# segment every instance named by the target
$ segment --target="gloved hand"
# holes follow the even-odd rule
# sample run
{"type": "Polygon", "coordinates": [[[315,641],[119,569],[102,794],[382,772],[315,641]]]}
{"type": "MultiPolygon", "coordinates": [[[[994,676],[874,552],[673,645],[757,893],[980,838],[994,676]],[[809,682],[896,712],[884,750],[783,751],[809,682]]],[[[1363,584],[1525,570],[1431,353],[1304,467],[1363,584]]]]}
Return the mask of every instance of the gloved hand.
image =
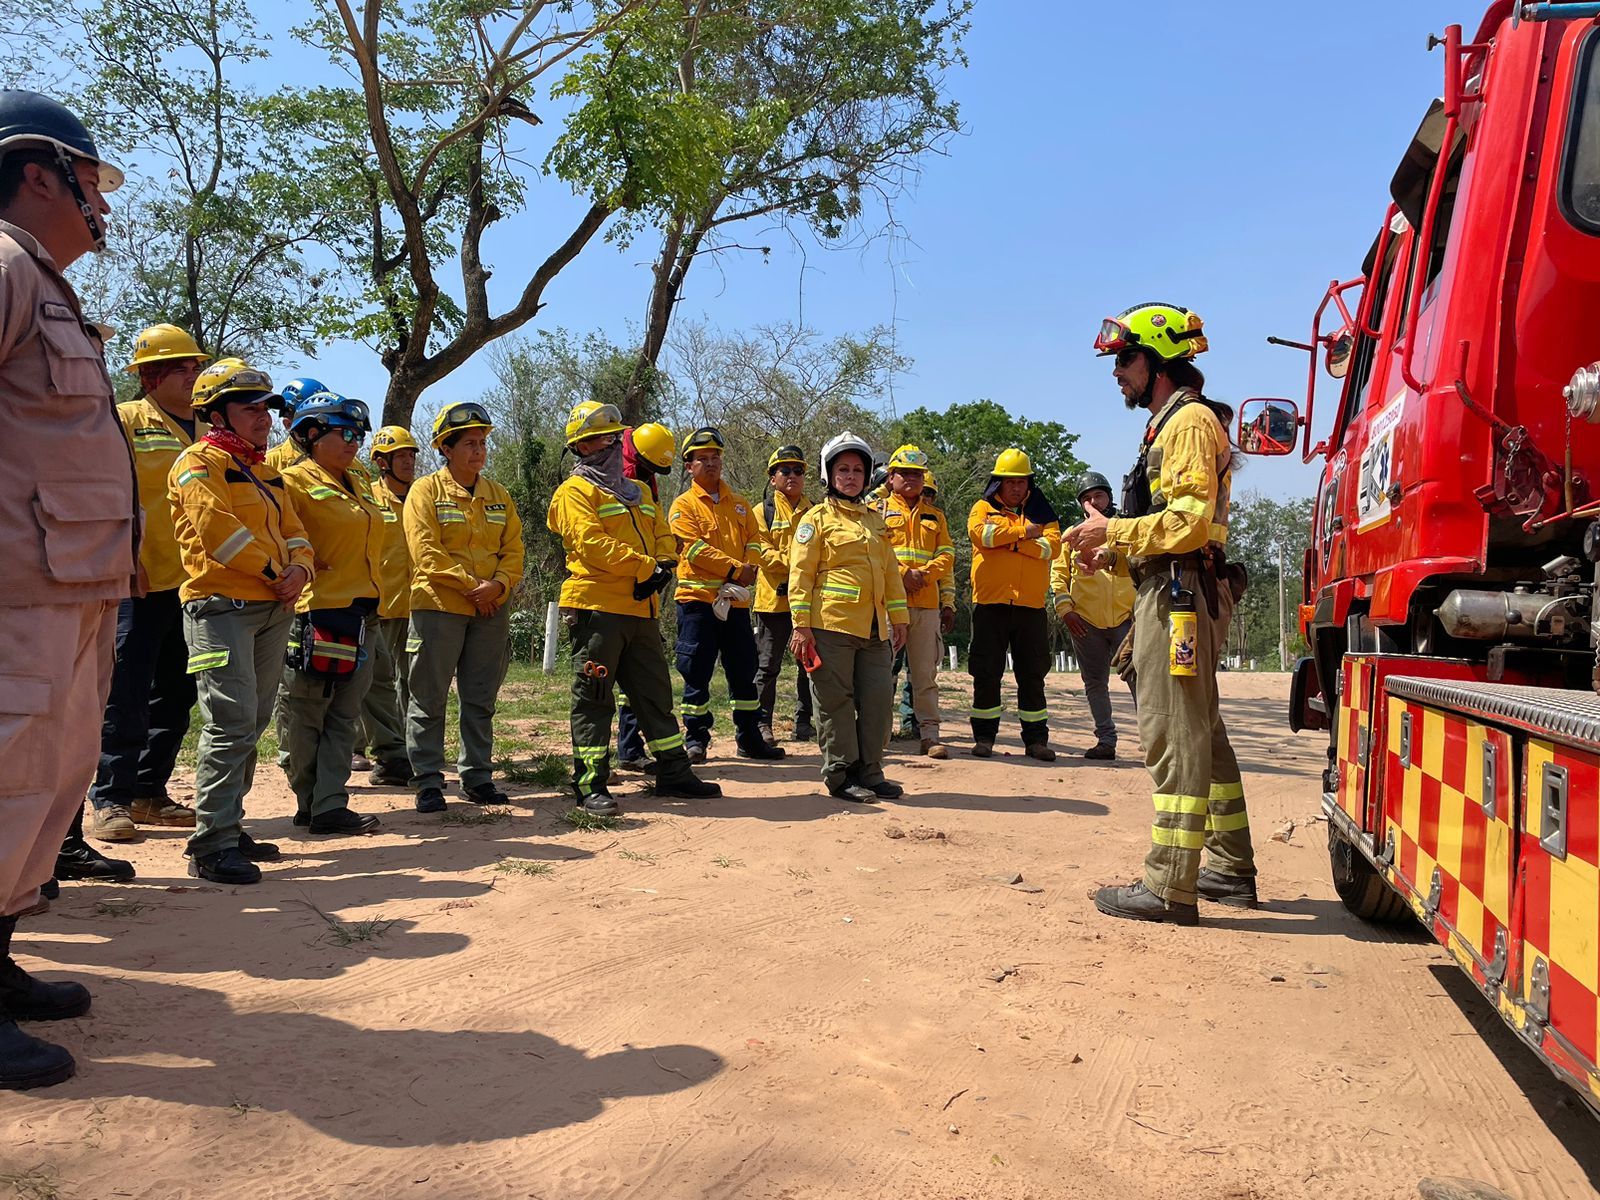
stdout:
{"type": "Polygon", "coordinates": [[[670,581],[673,573],[658,562],[657,566],[648,579],[634,583],[633,598],[637,601],[641,601],[662,591],[670,581]]]}

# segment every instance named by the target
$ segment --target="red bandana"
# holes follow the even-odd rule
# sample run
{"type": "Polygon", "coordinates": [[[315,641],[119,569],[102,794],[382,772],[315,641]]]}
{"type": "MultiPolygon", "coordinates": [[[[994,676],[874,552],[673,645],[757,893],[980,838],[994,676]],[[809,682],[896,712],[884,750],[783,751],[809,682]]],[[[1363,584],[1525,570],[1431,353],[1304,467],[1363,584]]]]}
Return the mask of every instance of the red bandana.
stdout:
{"type": "Polygon", "coordinates": [[[214,427],[204,435],[203,440],[217,446],[248,465],[261,464],[265,459],[265,452],[230,430],[214,427]]]}

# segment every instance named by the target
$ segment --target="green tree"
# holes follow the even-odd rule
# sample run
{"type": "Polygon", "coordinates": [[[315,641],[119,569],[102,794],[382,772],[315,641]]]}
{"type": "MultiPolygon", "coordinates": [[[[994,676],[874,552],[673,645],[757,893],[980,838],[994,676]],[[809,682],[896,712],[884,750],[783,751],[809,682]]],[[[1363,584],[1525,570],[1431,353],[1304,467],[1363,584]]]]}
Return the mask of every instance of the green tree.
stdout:
{"type": "Polygon", "coordinates": [[[237,0],[101,0],[78,9],[44,0],[0,0],[0,27],[17,36],[1,64],[10,78],[59,96],[84,118],[108,156],[129,166],[130,185],[112,197],[114,212],[108,250],[77,273],[86,307],[120,327],[110,351],[114,361],[128,353],[139,329],[157,322],[173,322],[190,331],[204,349],[272,359],[288,352],[308,350],[340,300],[306,253],[323,231],[324,219],[311,210],[266,147],[285,134],[262,95],[238,82],[241,69],[267,54],[267,43],[248,7],[237,0]]]}
{"type": "Polygon", "coordinates": [[[1247,665],[1253,659],[1261,670],[1279,670],[1279,585],[1280,547],[1282,568],[1283,626],[1287,634],[1287,663],[1309,652],[1299,631],[1298,610],[1302,595],[1303,557],[1311,536],[1313,501],[1308,497],[1280,503],[1251,489],[1235,494],[1231,507],[1227,548],[1230,558],[1244,563],[1251,577],[1248,590],[1236,610],[1229,641],[1229,653],[1239,655],[1247,665]]]}
{"type": "Polygon", "coordinates": [[[632,418],[644,393],[646,369],[658,364],[687,274],[699,257],[725,249],[767,249],[736,244],[732,228],[755,221],[795,223],[832,242],[857,229],[874,198],[892,223],[892,203],[926,154],[940,150],[959,129],[957,105],[945,94],[945,73],[965,61],[961,48],[972,0],[750,0],[722,8],[704,0],[682,0],[639,8],[619,23],[557,88],[578,101],[546,165],[576,186],[594,186],[602,200],[629,210],[610,233],[623,242],[650,228],[659,235],[639,350],[639,370],[624,411],[632,418]],[[648,182],[648,173],[664,161],[679,165],[676,179],[648,182]]]}

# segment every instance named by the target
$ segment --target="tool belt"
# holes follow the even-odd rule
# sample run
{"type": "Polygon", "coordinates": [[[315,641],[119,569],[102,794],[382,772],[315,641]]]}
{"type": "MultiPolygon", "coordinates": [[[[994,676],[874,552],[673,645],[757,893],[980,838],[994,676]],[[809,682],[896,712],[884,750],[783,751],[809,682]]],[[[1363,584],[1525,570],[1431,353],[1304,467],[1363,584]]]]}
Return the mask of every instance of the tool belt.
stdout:
{"type": "Polygon", "coordinates": [[[1227,562],[1225,549],[1219,544],[1194,553],[1181,555],[1159,555],[1129,560],[1129,576],[1137,589],[1147,580],[1156,577],[1168,578],[1177,570],[1192,569],[1197,573],[1200,591],[1205,599],[1208,613],[1215,620],[1220,614],[1219,587],[1225,584],[1229,588],[1234,605],[1241,600],[1248,587],[1248,573],[1243,563],[1227,562]]]}

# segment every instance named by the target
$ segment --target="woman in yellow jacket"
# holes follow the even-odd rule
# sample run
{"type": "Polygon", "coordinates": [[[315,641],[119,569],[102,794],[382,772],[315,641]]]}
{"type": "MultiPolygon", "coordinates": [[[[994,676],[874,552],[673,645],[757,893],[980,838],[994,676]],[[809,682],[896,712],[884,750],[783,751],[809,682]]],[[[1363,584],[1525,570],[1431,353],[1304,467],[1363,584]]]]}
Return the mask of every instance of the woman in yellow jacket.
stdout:
{"type": "Polygon", "coordinates": [[[368,475],[352,468],[368,421],[366,405],[332,393],[319,393],[296,409],[289,435],[305,456],[282,472],[285,486],[312,542],[318,571],[295,605],[297,615],[281,691],[280,728],[288,778],[298,804],[294,822],[315,834],[362,834],[377,828],[379,818],[350,810],[348,783],[362,705],[373,676],[370,643],[376,640],[385,528],[383,507],[373,498],[368,475]]]}
{"type": "Polygon", "coordinates": [[[444,811],[444,723],[451,679],[456,681],[460,707],[460,787],[465,798],[479,804],[505,803],[506,797],[493,783],[493,715],[509,659],[509,598],[524,574],[522,524],[508,491],[481,473],[487,462],[487,436],[494,426],[484,406],[464,401],[444,408],[434,422],[432,444],[446,460],[446,467],[415,482],[407,494],[403,519],[413,570],[410,604],[410,700],[407,713],[407,744],[418,813],[444,811]]]}
{"type": "Polygon", "coordinates": [[[909,617],[904,586],[883,518],[862,501],[872,468],[872,452],[865,441],[846,431],[828,443],[819,456],[827,497],[800,517],[791,548],[788,593],[794,629],[790,649],[810,671],[817,711],[824,782],[830,795],[858,802],[898,798],[904,789],[883,777],[883,760],[892,714],[894,656],[904,644],[909,617]]]}

